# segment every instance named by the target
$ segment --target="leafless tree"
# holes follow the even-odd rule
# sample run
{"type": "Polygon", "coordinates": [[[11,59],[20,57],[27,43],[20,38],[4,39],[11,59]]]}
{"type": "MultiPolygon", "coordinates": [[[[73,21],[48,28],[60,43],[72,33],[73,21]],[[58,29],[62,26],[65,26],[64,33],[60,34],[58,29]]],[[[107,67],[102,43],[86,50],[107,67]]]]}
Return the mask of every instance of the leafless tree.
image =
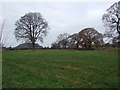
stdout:
{"type": "Polygon", "coordinates": [[[54,42],[51,44],[51,48],[54,49],[59,49],[60,47],[58,43],[59,42],[54,42]]]}
{"type": "Polygon", "coordinates": [[[3,46],[3,44],[2,40],[3,34],[4,24],[4,20],[3,20],[1,25],[0,36],[0,48],[4,47],[3,46]]]}
{"type": "Polygon", "coordinates": [[[21,40],[27,42],[32,43],[33,49],[35,49],[35,43],[36,41],[40,41],[43,42],[43,37],[46,36],[48,29],[49,29],[47,21],[43,18],[41,14],[37,12],[33,13],[34,12],[30,12],[28,13],[23,16],[17,21],[16,20],[15,26],[16,24],[15,32],[16,33],[14,33],[17,40],[21,40]]]}
{"type": "Polygon", "coordinates": [[[69,35],[68,33],[65,33],[58,35],[57,39],[58,45],[59,43],[60,48],[67,48],[68,39],[69,35]]]}
{"type": "Polygon", "coordinates": [[[120,1],[115,3],[107,9],[105,14],[103,15],[102,20],[104,24],[107,28],[107,30],[105,32],[105,37],[112,38],[110,37],[114,37],[118,34],[120,37],[120,1]]]}

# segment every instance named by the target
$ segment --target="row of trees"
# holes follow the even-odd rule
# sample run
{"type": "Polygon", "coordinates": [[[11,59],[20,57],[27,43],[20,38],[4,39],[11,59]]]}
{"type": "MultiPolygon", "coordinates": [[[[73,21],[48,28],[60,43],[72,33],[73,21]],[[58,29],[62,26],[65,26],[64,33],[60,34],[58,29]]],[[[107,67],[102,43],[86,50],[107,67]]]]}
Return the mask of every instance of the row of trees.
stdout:
{"type": "Polygon", "coordinates": [[[98,31],[93,28],[86,28],[82,30],[78,33],[72,34],[74,35],[69,35],[66,33],[65,33],[58,35],[57,40],[51,44],[51,48],[58,49],[56,48],[67,49],[65,48],[74,49],[78,49],[82,48],[86,49],[90,49],[102,47],[108,46],[107,47],[109,46],[118,47],[118,40],[120,40],[120,38],[116,37],[115,36],[112,40],[112,44],[106,43],[105,43],[103,39],[104,39],[105,35],[104,37],[104,34],[99,33],[98,31]]]}
{"type": "Polygon", "coordinates": [[[82,30],[78,33],[72,34],[74,35],[69,35],[66,33],[58,35],[56,42],[52,43],[51,47],[54,48],[68,48],[77,49],[81,48],[92,49],[94,47],[95,48],[96,46],[96,48],[103,45],[104,44],[103,39],[103,35],[97,31],[93,28],[86,28],[82,30]]]}

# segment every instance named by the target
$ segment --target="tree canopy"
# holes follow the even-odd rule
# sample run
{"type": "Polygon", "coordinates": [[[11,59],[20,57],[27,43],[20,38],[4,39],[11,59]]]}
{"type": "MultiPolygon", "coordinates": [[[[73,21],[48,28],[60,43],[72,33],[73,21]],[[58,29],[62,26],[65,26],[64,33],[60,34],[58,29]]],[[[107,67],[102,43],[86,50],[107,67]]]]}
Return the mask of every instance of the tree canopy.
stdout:
{"type": "Polygon", "coordinates": [[[79,32],[79,33],[71,35],[69,38],[70,38],[70,44],[71,42],[75,44],[77,49],[80,47],[78,46],[82,46],[82,47],[91,49],[93,47],[91,46],[97,47],[98,47],[98,46],[103,44],[103,38],[102,34],[97,31],[93,28],[86,28],[82,30],[79,32]]]}

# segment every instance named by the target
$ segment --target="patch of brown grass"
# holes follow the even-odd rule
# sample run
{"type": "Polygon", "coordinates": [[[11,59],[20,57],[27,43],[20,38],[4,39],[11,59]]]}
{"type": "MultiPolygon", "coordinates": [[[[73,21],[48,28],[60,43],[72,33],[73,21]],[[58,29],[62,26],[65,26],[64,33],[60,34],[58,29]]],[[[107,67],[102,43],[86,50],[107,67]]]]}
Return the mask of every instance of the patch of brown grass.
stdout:
{"type": "Polygon", "coordinates": [[[65,66],[64,67],[64,68],[76,70],[80,70],[79,69],[78,67],[74,67],[69,65],[65,66]]]}

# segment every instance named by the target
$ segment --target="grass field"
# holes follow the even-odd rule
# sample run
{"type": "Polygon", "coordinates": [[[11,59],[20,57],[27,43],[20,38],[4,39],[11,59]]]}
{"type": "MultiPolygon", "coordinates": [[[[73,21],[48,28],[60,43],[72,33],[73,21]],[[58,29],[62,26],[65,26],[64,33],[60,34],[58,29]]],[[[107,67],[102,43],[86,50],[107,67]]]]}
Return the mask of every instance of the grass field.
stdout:
{"type": "Polygon", "coordinates": [[[97,51],[87,51],[67,50],[38,50],[34,51],[30,50],[15,50],[9,51],[11,50],[5,50],[7,51],[3,51],[3,68],[3,88],[117,88],[118,86],[118,53],[116,53],[112,52],[112,53],[97,51]]]}

